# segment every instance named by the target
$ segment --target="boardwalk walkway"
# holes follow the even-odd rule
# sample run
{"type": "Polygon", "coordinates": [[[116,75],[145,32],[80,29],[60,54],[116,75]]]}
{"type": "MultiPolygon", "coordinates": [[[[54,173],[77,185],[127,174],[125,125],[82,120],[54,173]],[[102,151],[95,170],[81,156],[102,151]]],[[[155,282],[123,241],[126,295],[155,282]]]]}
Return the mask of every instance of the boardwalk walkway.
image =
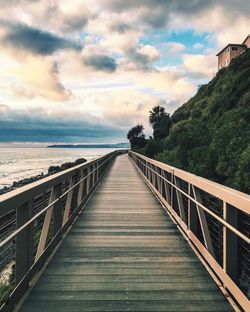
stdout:
{"type": "Polygon", "coordinates": [[[102,311],[218,311],[231,311],[231,307],[207,272],[140,176],[126,154],[118,157],[102,181],[82,214],[60,247],[42,276],[24,303],[21,311],[25,312],[102,311]]]}

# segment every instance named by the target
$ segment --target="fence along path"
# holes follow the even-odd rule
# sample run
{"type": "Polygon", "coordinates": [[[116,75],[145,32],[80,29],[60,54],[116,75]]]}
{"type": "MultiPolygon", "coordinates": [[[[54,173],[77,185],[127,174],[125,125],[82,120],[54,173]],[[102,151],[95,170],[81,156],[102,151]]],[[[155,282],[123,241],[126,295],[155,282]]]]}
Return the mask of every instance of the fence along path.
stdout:
{"type": "Polygon", "coordinates": [[[178,230],[148,187],[126,155],[118,156],[88,203],[84,211],[70,231],[41,277],[25,301],[21,309],[22,312],[101,311],[232,311],[231,306],[178,230]]]}

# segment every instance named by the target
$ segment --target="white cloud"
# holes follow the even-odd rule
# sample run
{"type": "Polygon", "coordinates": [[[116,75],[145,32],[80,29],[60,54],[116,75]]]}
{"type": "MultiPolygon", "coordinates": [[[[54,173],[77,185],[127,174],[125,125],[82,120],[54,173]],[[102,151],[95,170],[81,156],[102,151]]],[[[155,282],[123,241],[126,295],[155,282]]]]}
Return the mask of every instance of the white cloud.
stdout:
{"type": "MultiPolygon", "coordinates": [[[[246,1],[239,0],[240,6],[232,1],[221,2],[217,0],[188,2],[177,0],[164,1],[144,0],[132,1],[114,0],[66,0],[14,1],[0,0],[1,6],[0,19],[8,19],[10,23],[24,23],[29,27],[44,32],[48,32],[54,36],[83,44],[83,50],[50,49],[54,52],[41,55],[39,47],[29,50],[14,44],[10,46],[1,47],[0,75],[1,100],[17,110],[18,105],[31,110],[42,107],[46,110],[45,117],[53,110],[53,117],[58,113],[62,119],[67,117],[71,110],[71,119],[74,114],[80,116],[87,115],[96,125],[107,124],[123,130],[140,121],[147,126],[148,111],[161,100],[166,101],[170,113],[194,94],[200,81],[205,82],[211,79],[217,68],[216,52],[230,42],[241,43],[250,30],[249,10],[250,6],[246,1]],[[204,38],[202,42],[197,42],[191,47],[180,42],[168,40],[171,34],[183,34],[191,32],[204,38]],[[150,40],[152,33],[157,37],[155,41],[150,40]]],[[[0,39],[6,37],[6,29],[0,28],[0,39]]]]}
{"type": "Polygon", "coordinates": [[[160,53],[154,46],[150,45],[145,45],[137,49],[137,52],[142,55],[146,57],[149,61],[153,62],[159,59],[160,57],[160,53]]]}
{"type": "Polygon", "coordinates": [[[193,47],[195,49],[200,49],[204,48],[204,44],[198,42],[194,44],[193,47]]]}
{"type": "Polygon", "coordinates": [[[195,55],[188,54],[184,54],[183,57],[183,65],[186,71],[192,75],[196,78],[201,79],[203,78],[212,79],[213,74],[216,72],[217,68],[217,61],[214,54],[206,55],[199,54],[195,55]]]}

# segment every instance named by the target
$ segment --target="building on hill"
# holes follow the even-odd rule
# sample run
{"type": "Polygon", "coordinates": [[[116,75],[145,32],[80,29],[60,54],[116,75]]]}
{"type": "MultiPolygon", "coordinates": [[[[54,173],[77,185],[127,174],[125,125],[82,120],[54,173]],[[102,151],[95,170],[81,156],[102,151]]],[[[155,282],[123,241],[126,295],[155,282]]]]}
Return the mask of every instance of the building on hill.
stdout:
{"type": "Polygon", "coordinates": [[[244,45],[248,48],[250,48],[250,33],[243,42],[244,45]]]}
{"type": "Polygon", "coordinates": [[[236,57],[242,53],[247,49],[250,48],[250,35],[248,35],[242,44],[229,44],[225,47],[216,55],[218,58],[218,70],[220,70],[222,68],[227,67],[232,59],[236,57]]]}

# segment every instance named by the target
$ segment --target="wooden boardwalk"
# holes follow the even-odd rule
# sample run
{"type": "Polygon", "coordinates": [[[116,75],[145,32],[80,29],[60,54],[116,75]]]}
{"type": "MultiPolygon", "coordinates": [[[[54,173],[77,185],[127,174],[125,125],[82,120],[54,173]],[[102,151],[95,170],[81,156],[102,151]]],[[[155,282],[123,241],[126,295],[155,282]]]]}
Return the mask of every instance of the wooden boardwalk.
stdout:
{"type": "Polygon", "coordinates": [[[24,312],[103,311],[232,311],[231,307],[214,282],[168,216],[126,155],[118,157],[102,181],[80,217],[60,247],[42,276],[25,301],[20,311],[24,312]]]}

